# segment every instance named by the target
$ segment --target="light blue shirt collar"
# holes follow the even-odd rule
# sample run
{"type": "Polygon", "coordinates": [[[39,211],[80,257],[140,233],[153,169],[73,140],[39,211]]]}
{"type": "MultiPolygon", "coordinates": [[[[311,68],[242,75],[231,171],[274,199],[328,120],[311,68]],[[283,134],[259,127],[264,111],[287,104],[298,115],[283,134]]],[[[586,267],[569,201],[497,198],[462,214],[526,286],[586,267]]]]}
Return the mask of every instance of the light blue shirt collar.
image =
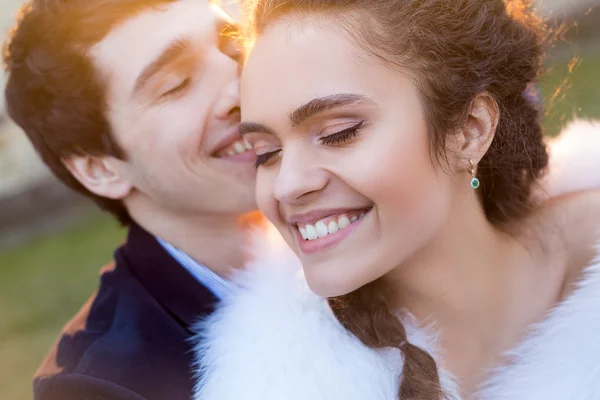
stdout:
{"type": "Polygon", "coordinates": [[[222,299],[230,290],[231,283],[221,277],[205,266],[199,263],[187,254],[169,243],[157,237],[156,239],[161,246],[183,267],[201,284],[211,291],[218,299],[222,299]]]}

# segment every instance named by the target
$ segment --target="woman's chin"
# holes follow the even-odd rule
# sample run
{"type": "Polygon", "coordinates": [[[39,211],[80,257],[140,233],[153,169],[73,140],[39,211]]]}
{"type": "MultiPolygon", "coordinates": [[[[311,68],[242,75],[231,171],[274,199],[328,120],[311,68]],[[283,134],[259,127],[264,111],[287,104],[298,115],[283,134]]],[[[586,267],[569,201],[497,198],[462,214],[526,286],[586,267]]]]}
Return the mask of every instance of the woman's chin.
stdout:
{"type": "Polygon", "coordinates": [[[332,266],[329,268],[323,265],[303,265],[303,267],[307,283],[312,292],[321,297],[327,298],[343,296],[352,292],[360,288],[363,284],[356,283],[354,280],[348,280],[347,275],[338,267],[336,272],[336,266],[332,266]]]}

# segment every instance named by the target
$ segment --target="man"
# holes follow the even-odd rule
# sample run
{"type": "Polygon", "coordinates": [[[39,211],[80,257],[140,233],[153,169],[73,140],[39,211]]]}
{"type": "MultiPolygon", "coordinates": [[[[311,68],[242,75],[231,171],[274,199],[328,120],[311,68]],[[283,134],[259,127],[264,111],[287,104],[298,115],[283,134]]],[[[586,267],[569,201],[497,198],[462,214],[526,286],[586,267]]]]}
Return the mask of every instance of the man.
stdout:
{"type": "Polygon", "coordinates": [[[246,262],[245,248],[255,221],[243,216],[254,209],[254,153],[238,134],[239,112],[237,48],[227,31],[230,23],[224,13],[206,0],[34,0],[26,6],[5,47],[4,60],[9,74],[6,89],[7,108],[11,117],[22,127],[45,162],[66,185],[88,196],[130,228],[127,243],[115,251],[115,264],[102,272],[99,290],[69,323],[36,374],[33,391],[37,400],[99,399],[189,400],[193,384],[191,325],[198,319],[209,314],[228,286],[225,276],[246,262]]]}

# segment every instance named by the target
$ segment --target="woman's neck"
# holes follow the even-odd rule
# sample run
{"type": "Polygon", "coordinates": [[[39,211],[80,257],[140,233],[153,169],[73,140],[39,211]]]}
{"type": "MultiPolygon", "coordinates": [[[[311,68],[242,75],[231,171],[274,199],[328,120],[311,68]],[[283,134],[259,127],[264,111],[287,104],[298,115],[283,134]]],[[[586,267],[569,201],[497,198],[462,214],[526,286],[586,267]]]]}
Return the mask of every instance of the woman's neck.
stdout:
{"type": "Polygon", "coordinates": [[[440,336],[439,344],[444,368],[455,374],[465,388],[476,387],[480,379],[479,371],[495,365],[503,352],[511,348],[519,337],[526,317],[521,317],[515,312],[528,293],[527,285],[535,278],[532,272],[534,263],[528,250],[512,236],[490,224],[482,212],[474,212],[472,203],[465,202],[463,208],[455,211],[443,232],[425,248],[407,262],[397,268],[384,278],[384,283],[392,294],[392,304],[408,311],[424,324],[433,323],[440,336]]]}

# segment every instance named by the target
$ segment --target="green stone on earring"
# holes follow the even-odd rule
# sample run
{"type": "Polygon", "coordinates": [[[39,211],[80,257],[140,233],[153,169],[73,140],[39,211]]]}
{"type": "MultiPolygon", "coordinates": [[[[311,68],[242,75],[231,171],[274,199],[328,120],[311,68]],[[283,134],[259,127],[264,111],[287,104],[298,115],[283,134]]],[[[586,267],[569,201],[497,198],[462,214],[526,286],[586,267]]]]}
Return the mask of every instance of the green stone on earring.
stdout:
{"type": "Polygon", "coordinates": [[[473,177],[470,183],[473,189],[478,189],[480,185],[480,181],[477,178],[473,177]]]}

